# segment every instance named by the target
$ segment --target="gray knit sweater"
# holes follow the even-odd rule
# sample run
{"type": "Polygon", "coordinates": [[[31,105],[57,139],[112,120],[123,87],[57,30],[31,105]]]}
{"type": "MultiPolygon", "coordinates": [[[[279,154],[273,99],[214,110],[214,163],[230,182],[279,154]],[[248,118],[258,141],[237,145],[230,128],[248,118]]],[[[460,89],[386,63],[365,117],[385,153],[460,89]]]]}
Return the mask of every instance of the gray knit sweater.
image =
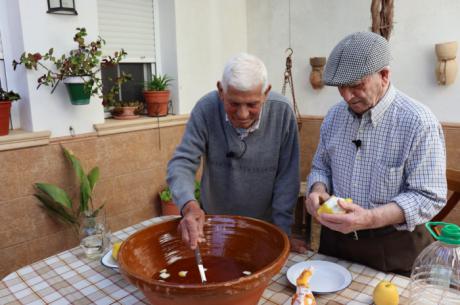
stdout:
{"type": "Polygon", "coordinates": [[[201,98],[192,111],[181,143],[177,148],[168,165],[167,180],[173,195],[173,199],[180,208],[187,202],[194,199],[194,186],[195,174],[203,158],[203,171],[201,185],[201,204],[207,214],[228,214],[249,216],[272,222],[289,234],[293,218],[293,209],[297,201],[299,189],[299,150],[297,126],[294,114],[285,97],[279,94],[270,92],[262,112],[259,128],[250,134],[244,140],[240,140],[236,131],[226,119],[223,105],[216,90],[201,98]]]}

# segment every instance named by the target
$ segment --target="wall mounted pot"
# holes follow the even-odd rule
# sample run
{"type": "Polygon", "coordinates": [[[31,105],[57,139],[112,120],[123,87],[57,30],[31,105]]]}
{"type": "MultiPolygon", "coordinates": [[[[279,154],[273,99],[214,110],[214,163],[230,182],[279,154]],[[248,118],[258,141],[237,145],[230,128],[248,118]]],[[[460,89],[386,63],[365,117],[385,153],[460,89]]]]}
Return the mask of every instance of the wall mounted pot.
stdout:
{"type": "Polygon", "coordinates": [[[168,106],[170,95],[169,89],[164,91],[144,91],[144,97],[147,107],[147,114],[152,117],[165,116],[168,114],[168,106]]]}
{"type": "Polygon", "coordinates": [[[449,85],[454,83],[458,69],[456,61],[456,56],[458,45],[456,41],[451,42],[441,43],[435,45],[435,50],[438,61],[436,65],[435,73],[439,85],[449,85]]]}
{"type": "Polygon", "coordinates": [[[0,136],[4,135],[8,135],[9,131],[10,119],[11,101],[0,101],[0,136]]]}
{"type": "Polygon", "coordinates": [[[87,82],[91,80],[89,76],[75,76],[71,77],[67,77],[62,81],[65,83],[72,105],[88,105],[90,101],[91,93],[91,89],[86,86],[87,82]]]}
{"type": "Polygon", "coordinates": [[[326,63],[326,57],[314,57],[310,58],[310,63],[312,67],[312,70],[310,74],[310,82],[313,88],[316,89],[320,89],[324,87],[324,84],[322,79],[324,66],[326,63]]]}

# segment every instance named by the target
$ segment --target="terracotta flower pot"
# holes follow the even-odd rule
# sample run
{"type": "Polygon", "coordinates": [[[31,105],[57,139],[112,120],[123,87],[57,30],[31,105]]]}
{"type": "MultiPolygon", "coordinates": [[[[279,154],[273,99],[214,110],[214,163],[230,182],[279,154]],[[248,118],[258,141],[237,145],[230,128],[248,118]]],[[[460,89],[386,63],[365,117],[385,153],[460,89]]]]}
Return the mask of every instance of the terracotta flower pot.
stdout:
{"type": "Polygon", "coordinates": [[[155,276],[160,271],[181,260],[187,260],[191,266],[186,266],[190,273],[197,272],[197,266],[194,259],[194,252],[183,243],[177,229],[180,219],[176,219],[154,225],[132,234],[122,245],[117,258],[122,276],[142,291],[152,305],[256,305],[273,276],[279,272],[286,261],[289,253],[289,241],[287,235],[277,227],[266,222],[247,217],[214,215],[206,217],[206,222],[204,228],[206,242],[200,245],[201,254],[203,258],[204,268],[208,264],[207,276],[209,281],[204,284],[197,282],[181,284],[159,279],[155,276]],[[238,260],[252,266],[250,275],[242,275],[227,281],[211,281],[211,273],[226,272],[233,269],[226,266],[217,270],[210,266],[209,262],[212,257],[225,259],[238,260]]]}
{"type": "Polygon", "coordinates": [[[114,119],[125,120],[135,119],[141,117],[135,113],[138,108],[137,106],[124,106],[116,109],[117,110],[115,114],[113,116],[114,119]]]}
{"type": "Polygon", "coordinates": [[[9,131],[10,119],[11,101],[0,101],[0,135],[8,135],[9,131]]]}
{"type": "Polygon", "coordinates": [[[168,202],[161,201],[161,205],[162,213],[163,216],[174,215],[180,215],[180,212],[178,208],[174,202],[172,201],[166,201],[168,202]]]}
{"type": "Polygon", "coordinates": [[[149,116],[157,117],[158,116],[166,116],[168,113],[168,106],[170,94],[169,89],[164,91],[144,91],[144,97],[147,107],[147,112],[149,116]]]}

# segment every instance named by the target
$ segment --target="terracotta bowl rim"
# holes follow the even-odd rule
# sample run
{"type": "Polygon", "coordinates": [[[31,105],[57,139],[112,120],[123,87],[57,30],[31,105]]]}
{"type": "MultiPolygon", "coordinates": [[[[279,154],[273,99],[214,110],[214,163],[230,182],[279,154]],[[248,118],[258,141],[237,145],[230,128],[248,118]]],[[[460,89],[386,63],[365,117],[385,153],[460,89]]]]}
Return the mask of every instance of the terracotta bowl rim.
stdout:
{"type": "MultiPolygon", "coordinates": [[[[127,277],[131,277],[143,281],[148,284],[153,284],[163,288],[184,289],[191,289],[189,290],[199,289],[203,291],[225,286],[229,287],[236,284],[240,285],[254,280],[271,271],[279,261],[286,261],[290,251],[290,246],[289,239],[286,233],[275,225],[265,221],[251,217],[236,215],[214,214],[212,215],[206,215],[206,220],[210,218],[230,218],[235,219],[250,220],[272,228],[280,233],[284,242],[284,247],[278,257],[273,261],[262,269],[249,275],[233,280],[224,282],[201,284],[185,284],[169,283],[165,281],[161,281],[135,274],[125,266],[122,255],[125,242],[122,243],[119,254],[119,261],[118,261],[120,272],[126,274],[127,277]]],[[[144,231],[152,227],[168,222],[178,222],[181,218],[176,217],[150,225],[138,231],[127,237],[125,241],[127,241],[144,231]]],[[[271,279],[273,275],[271,275],[269,279],[271,279]]]]}

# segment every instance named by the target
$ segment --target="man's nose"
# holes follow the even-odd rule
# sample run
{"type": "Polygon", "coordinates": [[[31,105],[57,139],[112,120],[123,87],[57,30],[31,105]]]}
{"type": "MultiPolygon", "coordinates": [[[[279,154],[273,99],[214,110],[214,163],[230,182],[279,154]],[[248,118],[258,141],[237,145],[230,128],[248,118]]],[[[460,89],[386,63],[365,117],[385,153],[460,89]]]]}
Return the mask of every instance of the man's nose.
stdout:
{"type": "Polygon", "coordinates": [[[348,102],[348,101],[352,100],[354,96],[353,91],[348,88],[342,88],[340,91],[341,96],[345,99],[344,100],[348,102]]]}
{"type": "Polygon", "coordinates": [[[249,116],[249,112],[247,106],[243,105],[241,105],[238,107],[237,114],[238,118],[241,119],[245,119],[249,116]]]}

